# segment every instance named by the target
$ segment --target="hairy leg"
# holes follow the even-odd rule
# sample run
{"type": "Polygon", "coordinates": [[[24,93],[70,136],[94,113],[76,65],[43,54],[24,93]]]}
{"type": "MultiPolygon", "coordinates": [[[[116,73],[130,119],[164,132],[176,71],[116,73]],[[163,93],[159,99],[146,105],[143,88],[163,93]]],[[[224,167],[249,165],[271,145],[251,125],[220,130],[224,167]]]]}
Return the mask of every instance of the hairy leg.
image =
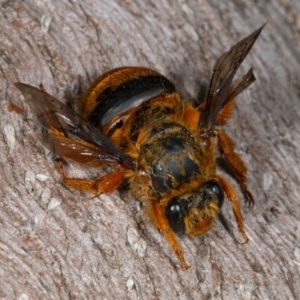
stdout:
{"type": "Polygon", "coordinates": [[[224,191],[224,192],[231,203],[233,212],[235,217],[238,228],[245,240],[245,242],[246,242],[250,241],[244,229],[243,219],[241,211],[237,194],[233,186],[227,181],[223,178],[217,174],[217,178],[224,191]]]}
{"type": "Polygon", "coordinates": [[[121,168],[116,169],[115,171],[111,172],[104,176],[94,180],[81,179],[75,178],[70,178],[66,176],[64,168],[61,162],[58,166],[63,180],[66,185],[74,189],[84,192],[92,193],[93,194],[98,195],[102,193],[108,194],[112,192],[117,189],[122,182],[124,177],[124,170],[121,168]]]}
{"type": "Polygon", "coordinates": [[[217,130],[218,145],[219,145],[221,153],[223,154],[226,160],[227,161],[234,171],[239,181],[241,189],[245,197],[248,204],[252,207],[254,204],[254,200],[252,194],[248,191],[247,182],[247,168],[244,162],[240,156],[239,154],[234,151],[234,144],[230,137],[223,131],[219,130],[217,130]]]}
{"type": "Polygon", "coordinates": [[[154,201],[152,203],[151,212],[151,216],[155,224],[161,233],[163,233],[165,237],[173,249],[180,261],[182,265],[186,270],[190,267],[186,262],[184,258],[182,250],[177,239],[176,235],[172,229],[171,228],[162,208],[161,207],[158,202],[154,201]]]}

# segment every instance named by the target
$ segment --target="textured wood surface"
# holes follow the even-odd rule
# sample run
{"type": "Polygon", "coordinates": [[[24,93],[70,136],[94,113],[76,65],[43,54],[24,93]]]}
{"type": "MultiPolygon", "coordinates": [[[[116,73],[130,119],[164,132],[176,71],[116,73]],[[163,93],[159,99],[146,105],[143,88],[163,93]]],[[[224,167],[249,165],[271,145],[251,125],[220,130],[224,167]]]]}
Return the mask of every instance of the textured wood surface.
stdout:
{"type": "MultiPolygon", "coordinates": [[[[300,299],[300,189],[299,185],[300,137],[300,4],[299,0],[249,1],[196,1],[192,0],[164,1],[64,1],[18,1],[9,0],[0,2],[0,97],[1,101],[0,176],[0,299],[300,299]],[[38,141],[36,129],[31,120],[31,113],[19,114],[10,104],[17,105],[27,112],[28,108],[12,84],[19,81],[35,85],[42,83],[49,93],[64,101],[81,95],[92,80],[105,71],[118,66],[139,65],[156,69],[173,81],[182,95],[189,100],[197,95],[201,81],[209,78],[214,62],[218,56],[252,31],[267,21],[267,25],[241,68],[243,72],[253,65],[257,80],[239,99],[236,111],[226,130],[235,140],[237,150],[249,165],[249,183],[257,204],[249,210],[241,199],[246,230],[251,240],[247,245],[239,244],[230,236],[219,222],[205,236],[193,239],[180,237],[186,260],[193,266],[185,272],[167,243],[146,217],[138,201],[125,192],[95,198],[70,190],[63,185],[54,163],[45,153],[38,141]]],[[[79,176],[94,176],[96,172],[70,164],[68,171],[79,176]]],[[[229,205],[225,204],[224,213],[235,234],[239,238],[229,205]]]]}

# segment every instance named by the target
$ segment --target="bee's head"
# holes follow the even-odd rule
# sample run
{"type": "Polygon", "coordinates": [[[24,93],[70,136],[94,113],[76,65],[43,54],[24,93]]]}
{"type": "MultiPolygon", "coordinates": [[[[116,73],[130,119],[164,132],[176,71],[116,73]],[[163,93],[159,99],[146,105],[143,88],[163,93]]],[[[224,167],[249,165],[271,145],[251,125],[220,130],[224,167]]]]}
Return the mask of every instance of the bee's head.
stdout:
{"type": "Polygon", "coordinates": [[[197,189],[174,198],[168,203],[165,210],[165,214],[169,222],[170,226],[175,233],[191,233],[196,234],[195,229],[199,221],[208,220],[213,220],[217,215],[223,203],[224,197],[223,189],[216,180],[210,180],[205,182],[197,189]]]}

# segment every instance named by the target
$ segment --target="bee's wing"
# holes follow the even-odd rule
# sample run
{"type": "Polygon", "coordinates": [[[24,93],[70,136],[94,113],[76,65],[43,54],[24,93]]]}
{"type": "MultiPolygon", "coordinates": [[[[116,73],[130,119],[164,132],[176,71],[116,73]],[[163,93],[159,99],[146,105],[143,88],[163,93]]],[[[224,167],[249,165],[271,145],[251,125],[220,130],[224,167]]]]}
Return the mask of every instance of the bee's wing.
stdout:
{"type": "MultiPolygon", "coordinates": [[[[213,70],[213,74],[210,83],[204,110],[201,115],[200,124],[200,128],[205,130],[209,134],[211,134],[214,128],[218,114],[226,102],[230,101],[232,98],[227,97],[227,93],[229,89],[235,74],[240,65],[251,49],[264,26],[264,25],[258,29],[235,45],[228,51],[221,55],[217,60],[213,70]]],[[[233,89],[237,92],[232,94],[235,96],[241,92],[245,87],[250,85],[255,80],[249,75],[253,74],[250,69],[247,74],[242,77],[239,81],[239,84],[233,89]]]]}
{"type": "Polygon", "coordinates": [[[239,94],[243,91],[255,81],[256,79],[253,73],[253,69],[251,67],[248,72],[242,76],[232,82],[229,88],[222,106],[222,108],[229,102],[232,100],[239,94]]]}
{"type": "Polygon", "coordinates": [[[84,142],[80,140],[67,137],[62,135],[52,134],[51,139],[52,144],[55,150],[59,155],[63,157],[88,166],[95,167],[103,166],[103,163],[111,163],[118,162],[118,158],[106,152],[105,153],[105,149],[101,149],[99,146],[95,146],[89,143],[84,142]]]}
{"type": "Polygon", "coordinates": [[[47,93],[32,86],[18,82],[14,84],[22,93],[26,101],[29,105],[41,124],[50,131],[51,140],[58,154],[62,153],[64,148],[72,149],[83,157],[88,157],[102,161],[124,162],[130,168],[134,167],[134,161],[126,155],[119,149],[99,130],[93,126],[86,120],[74,111],[47,93]],[[85,142],[80,142],[81,140],[85,142]],[[78,139],[71,138],[73,137],[78,139]]]}

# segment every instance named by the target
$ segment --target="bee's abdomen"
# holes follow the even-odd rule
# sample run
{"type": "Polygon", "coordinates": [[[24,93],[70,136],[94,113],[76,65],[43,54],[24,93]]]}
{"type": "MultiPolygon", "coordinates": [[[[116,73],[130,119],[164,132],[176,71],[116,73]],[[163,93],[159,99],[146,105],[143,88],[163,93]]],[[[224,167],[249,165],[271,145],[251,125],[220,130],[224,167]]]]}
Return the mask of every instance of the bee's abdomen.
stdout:
{"type": "Polygon", "coordinates": [[[97,79],[83,97],[81,104],[81,109],[82,115],[86,118],[95,126],[100,128],[111,121],[115,117],[120,115],[158,96],[163,93],[171,93],[175,91],[174,85],[166,78],[157,72],[146,68],[138,67],[123,67],[107,72],[97,79]]]}

